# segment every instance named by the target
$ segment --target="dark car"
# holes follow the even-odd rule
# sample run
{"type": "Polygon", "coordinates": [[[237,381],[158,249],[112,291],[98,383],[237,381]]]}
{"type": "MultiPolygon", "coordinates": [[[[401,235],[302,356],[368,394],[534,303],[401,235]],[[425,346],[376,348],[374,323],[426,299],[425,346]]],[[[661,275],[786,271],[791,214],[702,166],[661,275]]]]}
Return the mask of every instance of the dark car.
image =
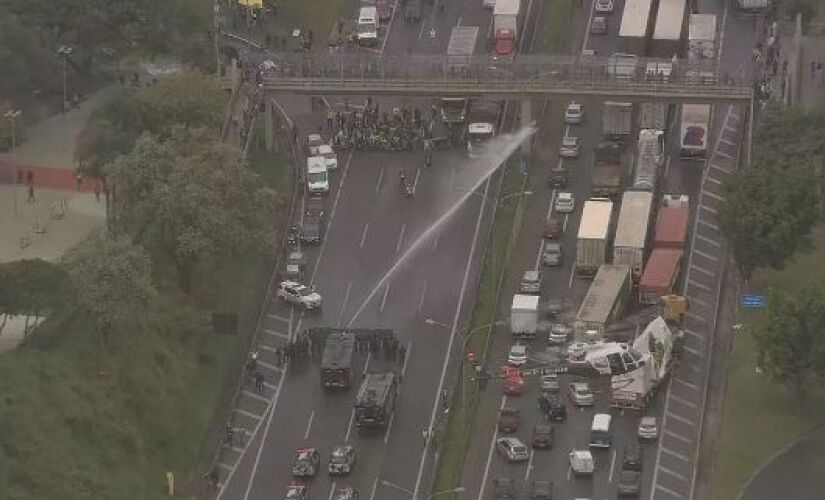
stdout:
{"type": "Polygon", "coordinates": [[[552,500],[553,486],[552,482],[544,480],[534,480],[532,483],[528,500],[552,500]]]}
{"type": "Polygon", "coordinates": [[[532,444],[533,448],[549,449],[553,446],[554,438],[554,428],[548,424],[536,424],[533,431],[532,444]]]}
{"type": "Polygon", "coordinates": [[[547,301],[546,306],[546,313],[548,318],[552,319],[557,317],[568,309],[569,305],[565,299],[559,298],[552,298],[547,301]]]}
{"type": "Polygon", "coordinates": [[[591,34],[606,34],[608,25],[606,17],[600,16],[596,16],[592,18],[591,25],[591,34]]]}
{"type": "Polygon", "coordinates": [[[300,239],[303,244],[312,245],[316,245],[321,243],[322,235],[322,220],[320,216],[314,215],[309,215],[304,217],[301,229],[300,239]]]}
{"type": "Polygon", "coordinates": [[[631,470],[641,472],[642,468],[642,457],[638,448],[630,447],[625,449],[622,460],[622,470],[631,470]]]}
{"type": "Polygon", "coordinates": [[[421,0],[408,0],[405,9],[404,14],[404,18],[406,22],[410,23],[414,23],[419,21],[421,17],[421,0]]]}
{"type": "Polygon", "coordinates": [[[499,431],[507,433],[514,432],[518,430],[521,420],[519,410],[507,407],[501,408],[498,424],[499,431]]]}
{"type": "Polygon", "coordinates": [[[495,498],[504,500],[515,499],[517,498],[517,490],[515,481],[510,478],[497,478],[493,480],[495,498]]]}
{"type": "Polygon", "coordinates": [[[630,496],[637,497],[639,496],[641,477],[641,472],[633,470],[622,470],[619,475],[618,490],[618,496],[630,496]]]}
{"type": "Polygon", "coordinates": [[[541,394],[537,400],[539,409],[552,421],[562,421],[566,420],[566,407],[560,398],[546,394],[541,394]]]}
{"type": "Polygon", "coordinates": [[[568,184],[570,176],[570,171],[562,166],[558,166],[550,171],[550,174],[548,179],[548,183],[551,188],[565,188],[568,184]]]}

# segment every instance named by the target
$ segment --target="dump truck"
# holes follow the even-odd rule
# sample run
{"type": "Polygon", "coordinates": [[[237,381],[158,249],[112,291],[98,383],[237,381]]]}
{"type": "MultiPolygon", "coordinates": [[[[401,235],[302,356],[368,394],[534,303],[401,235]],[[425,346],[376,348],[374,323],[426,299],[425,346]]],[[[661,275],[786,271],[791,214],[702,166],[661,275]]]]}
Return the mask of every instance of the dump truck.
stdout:
{"type": "Polygon", "coordinates": [[[677,337],[680,333],[674,334],[662,317],[658,317],[649,323],[641,335],[635,339],[631,347],[633,351],[639,354],[644,362],[640,368],[611,376],[611,389],[610,404],[612,408],[639,410],[646,408],[654,395],[656,390],[674,367],[673,347],[677,337]]]}
{"type": "Polygon", "coordinates": [[[594,151],[595,155],[594,167],[591,173],[591,191],[594,197],[614,197],[619,195],[622,190],[622,182],[624,175],[624,169],[621,163],[622,146],[618,144],[609,142],[599,143],[594,151]]]}
{"type": "Polygon", "coordinates": [[[631,269],[633,277],[636,281],[641,277],[644,260],[653,199],[653,193],[642,191],[627,191],[623,195],[618,217],[613,247],[613,264],[628,265],[631,269]]]}
{"type": "Polygon", "coordinates": [[[606,101],[603,106],[602,113],[602,132],[605,137],[610,140],[624,140],[630,135],[632,128],[632,122],[633,104],[628,102],[622,102],[606,101]]]}
{"type": "Polygon", "coordinates": [[[607,264],[600,266],[577,313],[574,324],[574,328],[577,339],[586,338],[591,341],[602,337],[606,328],[612,323],[622,318],[625,313],[632,286],[630,267],[623,265],[611,265],[607,264]]]}
{"type": "Polygon", "coordinates": [[[514,294],[512,302],[510,322],[511,334],[514,338],[525,338],[530,339],[535,338],[538,329],[539,313],[539,295],[514,294]]]}
{"type": "Polygon", "coordinates": [[[494,51],[495,55],[503,57],[511,56],[515,53],[518,39],[518,21],[521,3],[520,0],[497,0],[493,10],[493,34],[494,51]]]}
{"type": "Polygon", "coordinates": [[[576,273],[581,276],[591,276],[596,274],[600,266],[605,263],[613,204],[609,199],[601,198],[593,198],[585,201],[580,222],[577,238],[576,253],[576,273]]]}
{"type": "Polygon", "coordinates": [[[682,108],[680,124],[680,157],[684,159],[703,159],[706,157],[708,144],[708,129],[711,111],[711,106],[706,104],[683,104],[682,108]]]}

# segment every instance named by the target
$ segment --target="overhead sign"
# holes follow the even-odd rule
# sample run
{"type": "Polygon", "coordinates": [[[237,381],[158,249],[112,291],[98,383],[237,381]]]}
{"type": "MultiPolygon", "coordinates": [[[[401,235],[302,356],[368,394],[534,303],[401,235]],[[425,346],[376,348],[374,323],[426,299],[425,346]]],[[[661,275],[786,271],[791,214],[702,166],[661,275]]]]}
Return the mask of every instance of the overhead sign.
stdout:
{"type": "Polygon", "coordinates": [[[763,308],[765,303],[765,296],[760,294],[750,293],[743,293],[740,297],[740,303],[742,307],[752,309],[756,309],[763,308]]]}

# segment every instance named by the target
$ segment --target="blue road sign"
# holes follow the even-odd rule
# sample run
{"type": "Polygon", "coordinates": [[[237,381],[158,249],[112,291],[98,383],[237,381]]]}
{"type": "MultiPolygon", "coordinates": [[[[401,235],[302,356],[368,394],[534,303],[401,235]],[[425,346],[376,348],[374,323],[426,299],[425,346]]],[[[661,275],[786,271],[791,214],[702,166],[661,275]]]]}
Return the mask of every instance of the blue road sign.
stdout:
{"type": "Polygon", "coordinates": [[[760,294],[750,293],[743,293],[740,297],[740,303],[742,307],[747,308],[758,309],[764,307],[765,301],[765,296],[760,294]]]}

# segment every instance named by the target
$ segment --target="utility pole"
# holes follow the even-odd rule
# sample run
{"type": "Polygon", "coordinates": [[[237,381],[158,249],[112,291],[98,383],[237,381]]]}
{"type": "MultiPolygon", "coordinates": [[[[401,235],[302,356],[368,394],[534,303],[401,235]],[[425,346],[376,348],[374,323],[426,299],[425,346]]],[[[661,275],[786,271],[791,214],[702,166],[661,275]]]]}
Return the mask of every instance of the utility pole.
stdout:
{"type": "Polygon", "coordinates": [[[64,116],[68,109],[68,93],[67,72],[68,58],[73,52],[73,48],[67,45],[63,45],[58,48],[58,52],[63,58],[63,112],[64,116]]]}
{"type": "MultiPolygon", "coordinates": [[[[18,162],[13,158],[13,170],[12,174],[13,178],[12,180],[13,184],[13,204],[14,218],[18,219],[18,176],[19,170],[18,162]]],[[[13,153],[16,147],[16,119],[23,113],[19,110],[9,110],[4,115],[5,118],[9,119],[11,127],[11,148],[10,152],[13,153]]]]}

